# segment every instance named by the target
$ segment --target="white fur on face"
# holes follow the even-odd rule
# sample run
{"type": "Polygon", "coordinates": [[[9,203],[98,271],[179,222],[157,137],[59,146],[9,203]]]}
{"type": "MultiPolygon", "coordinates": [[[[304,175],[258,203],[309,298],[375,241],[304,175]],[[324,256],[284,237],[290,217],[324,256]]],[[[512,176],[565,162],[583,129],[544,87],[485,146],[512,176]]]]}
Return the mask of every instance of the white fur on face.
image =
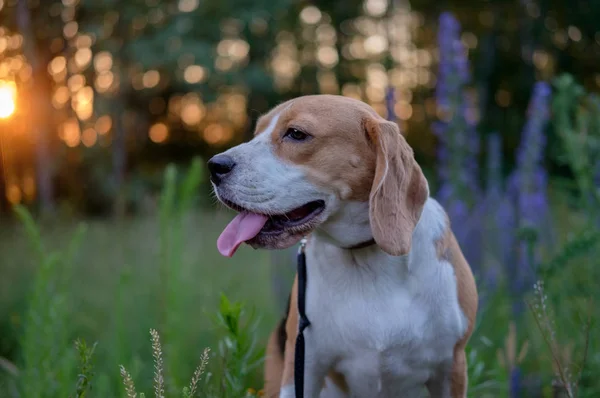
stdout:
{"type": "Polygon", "coordinates": [[[279,114],[272,118],[266,129],[250,141],[232,148],[223,153],[233,158],[236,164],[234,170],[218,187],[217,194],[247,209],[264,214],[282,214],[316,200],[323,200],[327,202],[330,198],[331,194],[324,192],[308,181],[302,167],[295,165],[276,156],[272,147],[272,135],[279,119],[279,114]]]}

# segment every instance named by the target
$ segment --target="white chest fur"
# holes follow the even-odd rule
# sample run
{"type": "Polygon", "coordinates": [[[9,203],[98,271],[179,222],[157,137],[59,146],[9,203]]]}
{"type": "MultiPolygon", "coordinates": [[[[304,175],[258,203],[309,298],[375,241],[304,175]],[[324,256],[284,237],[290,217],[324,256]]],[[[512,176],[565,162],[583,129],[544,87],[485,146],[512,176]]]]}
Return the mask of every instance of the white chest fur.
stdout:
{"type": "Polygon", "coordinates": [[[312,324],[305,332],[307,366],[332,369],[344,375],[352,397],[384,398],[401,396],[412,397],[418,396],[425,383],[440,367],[451,366],[454,346],[466,330],[467,322],[458,304],[455,275],[451,264],[437,259],[434,242],[443,233],[445,217],[440,217],[440,208],[436,202],[429,201],[413,236],[413,246],[409,255],[401,257],[390,257],[375,246],[352,251],[345,251],[318,239],[311,240],[307,253],[308,280],[307,295],[307,315],[312,324]]]}

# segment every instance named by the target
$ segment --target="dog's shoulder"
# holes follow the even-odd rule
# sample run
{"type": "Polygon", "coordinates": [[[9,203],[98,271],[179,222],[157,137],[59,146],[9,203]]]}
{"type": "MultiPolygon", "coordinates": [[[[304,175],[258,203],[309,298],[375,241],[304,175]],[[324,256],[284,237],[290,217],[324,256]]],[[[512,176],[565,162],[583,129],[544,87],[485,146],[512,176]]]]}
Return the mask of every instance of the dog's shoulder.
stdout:
{"type": "Polygon", "coordinates": [[[468,322],[468,327],[464,334],[463,339],[466,343],[473,330],[478,306],[478,295],[475,280],[470,266],[468,263],[452,230],[450,219],[446,215],[444,221],[444,230],[442,235],[434,241],[437,259],[443,264],[450,264],[453,270],[456,282],[456,292],[460,308],[468,322]]]}
{"type": "Polygon", "coordinates": [[[443,207],[436,199],[429,198],[426,204],[423,218],[414,233],[420,235],[416,240],[413,254],[416,264],[411,264],[415,268],[419,268],[422,262],[434,262],[434,268],[442,272],[451,271],[452,276],[454,294],[458,301],[458,305],[466,323],[461,341],[466,342],[473,331],[478,304],[478,295],[476,285],[471,268],[463,254],[452,228],[451,220],[443,207]]]}

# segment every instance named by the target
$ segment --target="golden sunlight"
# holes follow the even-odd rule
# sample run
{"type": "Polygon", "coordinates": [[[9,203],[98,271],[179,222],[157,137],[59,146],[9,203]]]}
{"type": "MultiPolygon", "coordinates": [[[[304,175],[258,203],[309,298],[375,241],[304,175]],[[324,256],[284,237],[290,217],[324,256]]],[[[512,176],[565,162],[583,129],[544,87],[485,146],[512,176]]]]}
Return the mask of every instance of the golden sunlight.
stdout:
{"type": "Polygon", "coordinates": [[[0,118],[4,119],[9,117],[15,112],[16,106],[16,85],[12,82],[0,82],[0,118]]]}

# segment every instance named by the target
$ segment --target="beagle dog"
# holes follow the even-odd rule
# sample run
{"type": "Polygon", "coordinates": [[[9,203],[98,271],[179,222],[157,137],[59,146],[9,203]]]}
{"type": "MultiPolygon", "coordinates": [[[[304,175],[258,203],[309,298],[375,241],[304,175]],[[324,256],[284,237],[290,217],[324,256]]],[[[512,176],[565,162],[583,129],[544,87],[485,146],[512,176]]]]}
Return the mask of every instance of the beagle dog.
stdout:
{"type": "MultiPolygon", "coordinates": [[[[316,95],[300,97],[280,104],[258,120],[254,139],[210,158],[208,166],[214,191],[221,202],[239,213],[223,231],[217,242],[220,253],[230,257],[243,242],[255,248],[277,249],[288,248],[309,235],[306,250],[307,275],[306,312],[312,324],[305,331],[304,397],[350,397],[373,398],[419,397],[426,389],[432,397],[467,397],[467,370],[465,347],[474,327],[478,296],[473,276],[451,229],[447,214],[437,201],[429,196],[428,182],[397,125],[384,119],[365,103],[341,96],[316,95]]],[[[265,392],[268,397],[294,398],[294,345],[298,331],[297,276],[292,288],[287,314],[271,335],[268,343],[265,368],[265,392]]]]}

